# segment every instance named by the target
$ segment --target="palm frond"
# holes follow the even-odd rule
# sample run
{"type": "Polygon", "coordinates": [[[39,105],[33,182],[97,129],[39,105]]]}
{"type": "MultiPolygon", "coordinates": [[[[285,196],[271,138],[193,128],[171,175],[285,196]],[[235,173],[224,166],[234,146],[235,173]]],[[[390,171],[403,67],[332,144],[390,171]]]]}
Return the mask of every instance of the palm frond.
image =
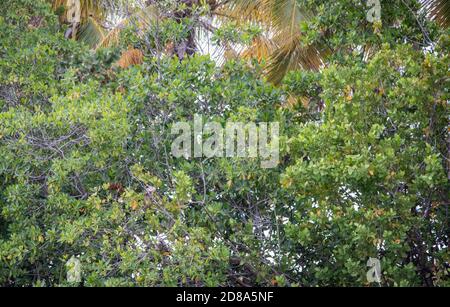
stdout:
{"type": "Polygon", "coordinates": [[[141,34],[160,16],[157,9],[155,5],[150,5],[143,9],[139,10],[128,18],[122,21],[118,26],[113,29],[100,41],[96,45],[96,49],[105,47],[109,47],[114,46],[119,44],[122,31],[127,27],[131,25],[137,28],[141,34]]]}
{"type": "Polygon", "coordinates": [[[267,4],[267,5],[271,10],[273,26],[278,29],[284,30],[289,29],[289,32],[293,34],[299,31],[300,22],[305,21],[307,13],[303,11],[299,5],[296,0],[285,0],[273,1],[265,0],[271,5],[267,4]]]}
{"type": "Polygon", "coordinates": [[[296,0],[282,0],[278,1],[270,1],[272,4],[272,16],[273,26],[276,31],[273,39],[279,47],[273,52],[269,60],[269,64],[267,68],[268,80],[276,84],[281,82],[288,71],[300,69],[317,69],[322,65],[321,54],[317,46],[305,46],[301,41],[302,34],[300,28],[300,24],[308,19],[308,14],[301,9],[296,0]]]}
{"type": "Polygon", "coordinates": [[[449,27],[450,23],[450,0],[424,0],[423,4],[429,16],[433,19],[437,21],[440,25],[445,27],[449,27]]]}
{"type": "Polygon", "coordinates": [[[105,48],[114,46],[118,45],[120,41],[120,37],[121,33],[125,26],[125,25],[121,23],[121,24],[107,33],[103,38],[103,39],[99,41],[94,45],[96,47],[93,49],[105,48]]]}
{"type": "Polygon", "coordinates": [[[275,84],[279,84],[287,73],[292,70],[304,69],[315,70],[319,68],[322,64],[322,58],[321,53],[316,46],[304,46],[301,42],[299,37],[292,37],[286,40],[285,43],[274,51],[269,59],[267,69],[267,77],[269,81],[275,84]]]}
{"type": "Polygon", "coordinates": [[[257,59],[260,63],[266,60],[268,60],[278,47],[278,46],[273,40],[269,38],[263,33],[253,39],[253,44],[241,52],[241,57],[248,59],[257,59]]]}
{"type": "Polygon", "coordinates": [[[214,13],[218,16],[225,17],[233,20],[239,22],[260,22],[269,23],[271,18],[270,13],[267,6],[270,2],[266,0],[232,0],[226,2],[223,6],[219,7],[214,13]]]}

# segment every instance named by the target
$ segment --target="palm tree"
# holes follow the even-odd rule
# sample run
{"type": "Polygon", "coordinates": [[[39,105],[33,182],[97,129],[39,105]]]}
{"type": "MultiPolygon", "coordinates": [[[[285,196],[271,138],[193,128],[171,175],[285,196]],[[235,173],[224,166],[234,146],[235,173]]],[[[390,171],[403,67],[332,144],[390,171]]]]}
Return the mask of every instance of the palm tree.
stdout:
{"type": "MultiPolygon", "coordinates": [[[[255,38],[252,45],[240,52],[232,52],[244,58],[254,58],[267,62],[266,72],[269,80],[277,85],[289,71],[300,69],[319,69],[323,62],[323,58],[332,51],[322,46],[312,45],[306,46],[301,43],[301,23],[308,20],[309,14],[301,8],[296,0],[209,0],[205,1],[193,0],[180,0],[174,1],[182,5],[183,9],[174,11],[171,15],[158,10],[158,2],[154,0],[148,0],[145,8],[136,12],[107,34],[100,25],[105,6],[101,3],[108,0],[81,0],[83,9],[82,16],[83,20],[78,38],[85,41],[94,48],[109,46],[113,44],[117,44],[122,30],[128,24],[137,25],[140,29],[145,29],[153,22],[162,18],[173,18],[177,20],[191,17],[194,12],[192,8],[200,3],[206,3],[210,9],[210,17],[219,23],[231,20],[239,24],[250,23],[257,24],[263,28],[262,34],[255,38]]],[[[428,11],[430,17],[445,27],[449,25],[450,0],[422,0],[423,7],[428,11]]],[[[203,24],[203,29],[191,29],[188,38],[184,41],[173,47],[175,53],[181,58],[196,51],[196,34],[200,31],[213,31],[214,29],[203,24]]],[[[51,0],[55,7],[70,0],[51,0]]]]}
{"type": "Polygon", "coordinates": [[[260,61],[265,60],[269,63],[266,70],[269,80],[276,84],[280,82],[288,71],[299,69],[318,69],[322,64],[322,56],[327,51],[319,46],[306,46],[302,44],[300,39],[302,35],[300,28],[301,22],[308,20],[308,13],[301,8],[296,0],[231,0],[219,12],[219,14],[244,23],[249,22],[259,24],[264,30],[261,35],[255,38],[252,45],[241,53],[241,56],[248,58],[256,58],[260,61]]]}
{"type": "MultiPolygon", "coordinates": [[[[306,17],[295,0],[234,0],[224,1],[210,0],[206,2],[210,7],[211,16],[221,21],[230,20],[245,23],[256,23],[264,27],[266,31],[254,40],[252,48],[243,51],[240,55],[248,58],[255,57],[261,61],[271,59],[268,71],[271,81],[279,82],[286,72],[292,69],[304,68],[311,69],[317,68],[321,65],[319,53],[315,47],[303,47],[298,39],[300,34],[299,23],[306,17]]],[[[144,9],[133,14],[108,33],[104,29],[101,25],[105,14],[105,0],[81,0],[81,23],[76,38],[82,40],[95,49],[101,47],[109,46],[117,43],[122,29],[128,24],[136,24],[142,27],[146,27],[157,17],[155,9],[156,1],[147,1],[148,6],[144,9]]],[[[183,58],[185,53],[192,54],[196,50],[195,34],[197,29],[193,30],[186,42],[174,47],[176,55],[183,58]]],[[[199,0],[181,0],[185,8],[174,13],[173,18],[180,19],[187,17],[192,13],[191,7],[199,4],[199,0]]],[[[68,0],[47,0],[52,2],[53,8],[67,7],[68,0]]]]}
{"type": "MultiPolygon", "coordinates": [[[[300,41],[300,22],[307,18],[306,13],[302,11],[295,0],[232,0],[224,1],[210,0],[206,2],[210,8],[211,17],[221,22],[232,20],[241,23],[252,23],[260,25],[264,30],[262,34],[254,39],[252,47],[241,51],[239,55],[246,58],[256,58],[261,61],[267,60],[269,64],[267,68],[268,79],[277,84],[288,71],[295,69],[318,69],[321,64],[321,53],[316,46],[303,46],[300,41]]],[[[105,35],[99,29],[95,20],[89,23],[85,31],[81,31],[81,38],[96,48],[100,47],[109,46],[118,42],[120,32],[126,24],[136,24],[144,28],[163,14],[157,13],[155,1],[148,1],[149,6],[133,15],[128,19],[124,20],[117,28],[112,30],[109,34],[105,35]]],[[[182,58],[187,54],[193,54],[196,50],[196,34],[200,29],[193,29],[186,40],[173,47],[173,53],[182,58]]],[[[174,12],[172,18],[177,20],[188,17],[193,13],[192,7],[199,4],[199,0],[181,0],[184,9],[174,12]]],[[[210,27],[201,30],[211,31],[210,27]]]]}

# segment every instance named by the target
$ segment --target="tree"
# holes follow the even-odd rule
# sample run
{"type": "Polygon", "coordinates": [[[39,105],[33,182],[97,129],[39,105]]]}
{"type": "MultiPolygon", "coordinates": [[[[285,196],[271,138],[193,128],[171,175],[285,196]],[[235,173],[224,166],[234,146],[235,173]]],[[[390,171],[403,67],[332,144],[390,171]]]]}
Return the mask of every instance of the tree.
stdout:
{"type": "MultiPolygon", "coordinates": [[[[321,126],[310,123],[299,127],[298,136],[291,140],[291,156],[297,159],[288,169],[283,179],[284,187],[298,195],[292,209],[296,217],[286,228],[287,237],[295,247],[290,259],[292,266],[299,270],[305,284],[334,285],[362,285],[366,283],[365,264],[368,258],[380,258],[384,274],[380,285],[404,286],[445,284],[448,262],[445,243],[448,239],[448,223],[445,212],[448,201],[448,176],[445,159],[447,148],[446,94],[442,86],[445,79],[448,56],[437,57],[420,53],[403,46],[392,50],[387,46],[365,66],[351,64],[342,69],[333,66],[325,70],[317,82],[322,90],[320,96],[327,106],[321,126]]],[[[293,75],[286,82],[295,89],[307,86],[308,81],[293,75]]]]}

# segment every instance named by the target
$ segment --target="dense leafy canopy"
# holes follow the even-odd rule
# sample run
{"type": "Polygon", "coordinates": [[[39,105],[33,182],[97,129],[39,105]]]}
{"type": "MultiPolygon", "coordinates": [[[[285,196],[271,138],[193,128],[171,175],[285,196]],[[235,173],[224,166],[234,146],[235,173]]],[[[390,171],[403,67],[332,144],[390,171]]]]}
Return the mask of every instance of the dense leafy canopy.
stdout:
{"type": "MultiPolygon", "coordinates": [[[[365,1],[295,1],[310,17],[298,22],[302,33],[294,47],[313,46],[321,50],[321,70],[307,71],[294,66],[278,86],[266,81],[261,59],[231,59],[220,65],[209,57],[194,53],[180,59],[175,52],[157,52],[162,39],[165,47],[189,36],[189,15],[182,22],[167,20],[147,26],[145,35],[127,28],[118,46],[95,50],[64,37],[65,29],[46,0],[8,0],[0,4],[0,286],[438,286],[449,286],[449,168],[448,84],[449,50],[448,31],[426,19],[417,1],[383,1],[382,22],[367,23],[365,1]],[[262,169],[258,159],[225,158],[180,160],[171,156],[171,126],[178,121],[192,121],[195,112],[211,122],[281,122],[281,160],[278,168],[262,169]],[[366,278],[368,258],[380,259],[383,274],[380,283],[369,283],[366,278]],[[67,279],[68,260],[79,259],[83,276],[80,282],[67,279]],[[119,65],[123,55],[139,49],[139,65],[119,65]]],[[[218,27],[216,40],[244,37],[239,43],[254,44],[258,39],[249,34],[249,27],[218,27]]]]}

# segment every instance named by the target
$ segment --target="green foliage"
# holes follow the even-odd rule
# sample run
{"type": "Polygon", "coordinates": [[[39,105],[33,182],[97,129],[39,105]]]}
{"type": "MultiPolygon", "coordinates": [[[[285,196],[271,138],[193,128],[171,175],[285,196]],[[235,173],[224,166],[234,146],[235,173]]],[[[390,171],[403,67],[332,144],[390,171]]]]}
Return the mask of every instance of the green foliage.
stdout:
{"type": "Polygon", "coordinates": [[[233,23],[229,23],[222,26],[214,32],[214,37],[213,35],[212,41],[219,45],[222,44],[228,45],[229,44],[239,44],[248,45],[259,35],[261,35],[262,30],[258,27],[250,24],[246,26],[239,26],[234,21],[233,23]]]}
{"type": "Polygon", "coordinates": [[[21,105],[29,108],[37,105],[44,106],[43,102],[53,95],[58,94],[61,89],[59,82],[63,73],[75,61],[81,50],[77,45],[72,42],[64,40],[61,35],[54,35],[58,30],[56,17],[50,14],[48,6],[40,1],[24,1],[1,2],[0,7],[3,13],[0,19],[0,39],[2,43],[0,49],[0,108],[6,110],[10,107],[21,105]]]}

